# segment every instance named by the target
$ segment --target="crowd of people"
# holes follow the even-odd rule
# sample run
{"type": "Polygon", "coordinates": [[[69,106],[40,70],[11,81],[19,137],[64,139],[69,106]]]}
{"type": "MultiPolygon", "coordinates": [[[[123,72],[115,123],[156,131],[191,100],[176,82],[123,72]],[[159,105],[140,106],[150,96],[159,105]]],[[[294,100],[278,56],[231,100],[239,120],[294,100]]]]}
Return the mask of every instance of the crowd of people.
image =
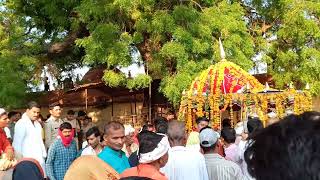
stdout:
{"type": "Polygon", "coordinates": [[[18,163],[7,163],[5,169],[6,174],[3,178],[30,180],[40,180],[44,179],[57,180],[88,180],[92,179],[101,180],[189,180],[248,180],[252,179],[261,180],[274,179],[272,180],[320,179],[320,174],[318,170],[320,166],[320,156],[317,155],[320,150],[320,112],[306,112],[300,115],[290,115],[265,127],[258,117],[250,117],[234,127],[229,119],[224,119],[221,128],[211,128],[209,120],[205,117],[196,118],[196,128],[191,132],[187,132],[184,122],[176,121],[172,112],[166,118],[158,117],[149,123],[140,128],[134,128],[129,124],[123,124],[117,121],[107,121],[102,131],[91,123],[85,112],[81,111],[76,113],[71,110],[67,112],[66,118],[61,118],[62,110],[61,104],[54,104],[49,107],[50,116],[45,121],[40,114],[40,106],[35,102],[30,102],[24,113],[14,112],[7,113],[4,109],[0,108],[0,151],[2,158],[12,162],[17,159],[18,163]]]}

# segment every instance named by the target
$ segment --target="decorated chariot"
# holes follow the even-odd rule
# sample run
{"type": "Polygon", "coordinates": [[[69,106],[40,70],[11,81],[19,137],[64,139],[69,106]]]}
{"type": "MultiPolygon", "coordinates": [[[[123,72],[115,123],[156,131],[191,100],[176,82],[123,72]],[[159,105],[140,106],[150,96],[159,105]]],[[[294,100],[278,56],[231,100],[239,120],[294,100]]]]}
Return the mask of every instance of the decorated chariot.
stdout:
{"type": "Polygon", "coordinates": [[[291,113],[298,114],[311,110],[312,106],[312,98],[307,84],[305,90],[296,90],[291,83],[287,89],[281,90],[271,89],[268,84],[263,85],[253,76],[239,67],[239,66],[226,60],[224,50],[220,41],[221,61],[201,72],[199,76],[195,78],[187,91],[183,91],[180,106],[178,119],[184,121],[185,121],[187,129],[190,132],[194,126],[196,118],[205,116],[210,120],[212,127],[221,128],[222,118],[230,118],[232,126],[239,122],[246,120],[250,115],[259,117],[265,126],[267,125],[270,118],[280,118],[291,113]]]}

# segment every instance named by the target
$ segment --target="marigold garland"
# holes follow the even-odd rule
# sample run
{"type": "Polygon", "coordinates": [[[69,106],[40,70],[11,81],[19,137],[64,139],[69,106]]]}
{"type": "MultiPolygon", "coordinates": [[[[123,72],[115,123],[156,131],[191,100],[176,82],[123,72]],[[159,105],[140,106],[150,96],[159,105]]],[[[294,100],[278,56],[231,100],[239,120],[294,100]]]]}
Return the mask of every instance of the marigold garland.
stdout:
{"type": "Polygon", "coordinates": [[[292,109],[294,113],[299,114],[312,109],[312,97],[309,91],[296,91],[293,87],[284,91],[261,93],[264,89],[264,86],[258,82],[255,78],[233,63],[223,60],[214,65],[211,65],[208,69],[203,71],[192,83],[189,90],[183,95],[180,106],[179,115],[179,120],[184,120],[186,123],[186,129],[190,132],[195,124],[194,123],[196,117],[206,116],[210,119],[212,126],[217,127],[221,126],[221,111],[227,110],[228,106],[230,110],[229,114],[232,126],[235,121],[234,117],[233,106],[234,102],[238,102],[242,105],[241,120],[247,118],[249,112],[257,114],[266,126],[268,119],[268,103],[275,103],[276,114],[281,118],[286,115],[286,109],[292,109]],[[230,92],[234,92],[236,84],[243,86],[250,85],[250,93],[234,93],[224,94],[221,89],[221,84],[223,83],[226,67],[229,73],[234,79],[231,83],[230,92]]]}

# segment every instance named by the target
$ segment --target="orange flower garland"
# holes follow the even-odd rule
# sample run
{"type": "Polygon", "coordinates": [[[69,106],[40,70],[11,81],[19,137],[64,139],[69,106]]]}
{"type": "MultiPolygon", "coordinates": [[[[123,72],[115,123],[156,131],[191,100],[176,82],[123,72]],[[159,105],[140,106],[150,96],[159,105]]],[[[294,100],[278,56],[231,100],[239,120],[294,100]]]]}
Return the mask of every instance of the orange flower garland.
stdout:
{"type": "Polygon", "coordinates": [[[199,117],[205,115],[210,117],[210,121],[214,127],[220,127],[221,123],[221,111],[219,107],[222,106],[222,110],[226,110],[229,106],[230,110],[230,118],[233,126],[234,118],[233,105],[233,101],[238,101],[243,105],[241,115],[242,120],[246,118],[249,112],[257,114],[266,125],[268,118],[267,114],[268,110],[268,104],[271,100],[275,102],[276,112],[279,118],[282,118],[285,114],[285,108],[293,108],[294,113],[301,114],[302,112],[311,110],[312,106],[312,95],[307,91],[300,92],[293,89],[293,88],[283,91],[267,93],[258,93],[264,91],[264,86],[258,82],[255,78],[233,63],[223,60],[214,65],[211,65],[207,70],[203,71],[195,81],[193,81],[188,92],[183,95],[179,113],[179,119],[183,120],[183,117],[186,123],[186,127],[189,133],[192,129],[195,116],[199,117]],[[248,82],[250,86],[250,93],[242,93],[224,94],[221,90],[221,86],[224,80],[225,72],[226,67],[228,70],[230,75],[236,78],[231,83],[229,92],[234,92],[236,85],[246,86],[248,82]],[[205,104],[209,106],[210,110],[204,113],[203,109],[209,110],[205,108],[205,104]],[[293,105],[288,105],[288,100],[292,100],[293,97],[293,105]],[[252,104],[248,106],[249,100],[252,104]],[[197,86],[195,88],[195,82],[197,86]]]}

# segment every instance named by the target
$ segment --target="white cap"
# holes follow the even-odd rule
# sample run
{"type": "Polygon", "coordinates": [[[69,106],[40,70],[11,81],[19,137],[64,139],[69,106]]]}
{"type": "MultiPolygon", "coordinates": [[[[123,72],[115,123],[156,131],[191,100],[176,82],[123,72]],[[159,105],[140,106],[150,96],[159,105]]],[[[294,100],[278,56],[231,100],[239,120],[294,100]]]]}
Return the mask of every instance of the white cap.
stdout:
{"type": "Polygon", "coordinates": [[[218,133],[216,133],[213,129],[209,128],[208,128],[201,130],[201,131],[199,135],[200,142],[201,146],[206,147],[210,147],[217,143],[218,137],[219,139],[218,133]]]}
{"type": "Polygon", "coordinates": [[[6,113],[5,109],[1,108],[0,109],[0,115],[4,114],[5,113],[6,113]]]}
{"type": "Polygon", "coordinates": [[[125,129],[125,136],[131,135],[130,134],[135,132],[135,130],[130,124],[126,124],[124,125],[125,129]]]}

